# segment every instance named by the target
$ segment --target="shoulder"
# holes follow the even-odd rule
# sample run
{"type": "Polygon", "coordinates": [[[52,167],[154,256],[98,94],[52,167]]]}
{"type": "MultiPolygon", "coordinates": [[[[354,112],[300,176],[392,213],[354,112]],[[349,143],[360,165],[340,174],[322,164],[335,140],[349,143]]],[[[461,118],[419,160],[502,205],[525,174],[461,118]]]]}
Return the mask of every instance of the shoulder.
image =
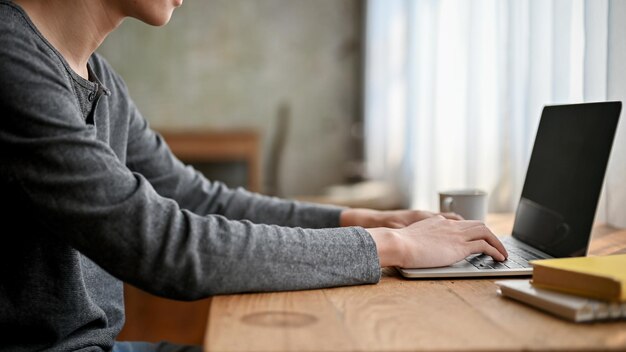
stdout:
{"type": "Polygon", "coordinates": [[[70,87],[66,68],[53,47],[43,38],[21,8],[9,1],[0,0],[0,85],[5,87],[21,82],[39,82],[43,80],[52,80],[65,87],[70,87]]]}
{"type": "MultiPolygon", "coordinates": [[[[50,58],[54,58],[58,55],[50,44],[45,40],[25,13],[21,8],[9,1],[0,0],[0,45],[0,53],[4,55],[17,52],[20,53],[25,51],[33,55],[37,58],[43,56],[50,58]]],[[[61,67],[63,66],[60,60],[56,60],[55,65],[61,67]]]]}
{"type": "Polygon", "coordinates": [[[17,6],[5,0],[0,0],[0,112],[3,116],[0,127],[5,128],[10,125],[14,128],[36,124],[43,125],[63,121],[82,121],[81,113],[72,83],[72,79],[65,65],[56,51],[40,34],[24,12],[17,6]]]}
{"type": "Polygon", "coordinates": [[[5,32],[4,29],[11,29],[18,30],[29,27],[29,22],[26,15],[22,9],[11,1],[4,0],[0,0],[0,28],[3,28],[2,34],[6,34],[6,30],[5,32]]]}

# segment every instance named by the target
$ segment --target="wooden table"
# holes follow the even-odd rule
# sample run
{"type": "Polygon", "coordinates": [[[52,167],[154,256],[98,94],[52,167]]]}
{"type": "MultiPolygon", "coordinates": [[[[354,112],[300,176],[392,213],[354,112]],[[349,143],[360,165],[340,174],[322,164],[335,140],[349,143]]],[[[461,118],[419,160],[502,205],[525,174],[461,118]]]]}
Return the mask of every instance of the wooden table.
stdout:
{"type": "MultiPolygon", "coordinates": [[[[516,302],[497,296],[494,279],[420,280],[407,280],[400,277],[394,269],[385,268],[380,284],[293,292],[230,295],[214,297],[211,302],[204,344],[205,351],[454,351],[587,350],[626,350],[626,322],[574,324],[533,309],[516,302]]],[[[591,254],[626,253],[626,231],[604,226],[595,226],[591,246],[591,254]]],[[[496,233],[509,233],[512,226],[512,215],[491,215],[487,222],[496,233]]]]}

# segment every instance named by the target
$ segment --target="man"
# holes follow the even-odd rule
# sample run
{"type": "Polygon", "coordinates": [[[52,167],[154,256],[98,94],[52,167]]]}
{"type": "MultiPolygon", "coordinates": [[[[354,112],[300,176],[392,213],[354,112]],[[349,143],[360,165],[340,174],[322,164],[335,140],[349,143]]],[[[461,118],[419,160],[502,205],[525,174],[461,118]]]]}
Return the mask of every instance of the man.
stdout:
{"type": "Polygon", "coordinates": [[[158,349],[170,346],[114,343],[124,321],[122,280],[159,296],[183,300],[197,299],[220,293],[307,289],[378,282],[381,266],[427,267],[449,265],[472,253],[487,253],[497,260],[505,260],[506,252],[495,236],[480,222],[458,220],[457,215],[412,211],[379,212],[373,210],[326,207],[265,197],[211,182],[173,157],[161,138],[150,129],[129,96],[124,82],[94,50],[128,16],[152,25],[164,25],[183,0],[0,0],[0,190],[7,209],[1,213],[3,254],[0,258],[0,350],[22,351],[49,350],[107,351],[137,348],[158,349]]]}

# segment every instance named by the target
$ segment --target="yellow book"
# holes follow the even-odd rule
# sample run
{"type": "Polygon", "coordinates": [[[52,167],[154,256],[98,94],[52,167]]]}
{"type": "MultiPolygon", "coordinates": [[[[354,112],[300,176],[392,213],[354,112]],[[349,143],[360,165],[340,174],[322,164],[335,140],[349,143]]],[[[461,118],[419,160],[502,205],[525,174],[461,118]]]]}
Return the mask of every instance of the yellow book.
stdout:
{"type": "Polygon", "coordinates": [[[626,253],[617,255],[550,259],[532,261],[533,267],[532,283],[535,287],[559,291],[576,295],[610,301],[626,301],[626,253]]]}

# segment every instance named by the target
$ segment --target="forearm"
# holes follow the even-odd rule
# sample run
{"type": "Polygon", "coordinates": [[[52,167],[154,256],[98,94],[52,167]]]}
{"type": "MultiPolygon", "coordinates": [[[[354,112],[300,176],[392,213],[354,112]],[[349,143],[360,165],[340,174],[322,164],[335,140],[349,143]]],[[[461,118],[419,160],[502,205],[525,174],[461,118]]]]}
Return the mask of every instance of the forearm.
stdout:
{"type": "MultiPolygon", "coordinates": [[[[53,174],[41,181],[36,180],[36,172],[20,175],[24,193],[47,227],[53,229],[55,235],[90,258],[100,266],[115,276],[154,294],[176,299],[195,299],[217,294],[243,292],[307,289],[378,282],[380,273],[375,243],[365,231],[359,228],[305,229],[253,224],[247,221],[232,221],[220,216],[200,216],[179,208],[176,202],[159,196],[141,176],[107,184],[117,184],[114,188],[108,189],[82,181],[72,180],[73,186],[63,185],[65,177],[53,174]]],[[[112,175],[98,179],[111,179],[112,175]]]]}
{"type": "Polygon", "coordinates": [[[308,228],[332,228],[340,226],[339,219],[342,208],[285,200],[253,193],[240,188],[236,189],[227,188],[223,183],[209,181],[199,172],[179,161],[171,152],[161,137],[149,128],[147,122],[140,115],[136,108],[132,107],[133,111],[130,126],[130,139],[127,164],[130,169],[139,173],[146,177],[158,193],[165,197],[176,200],[181,207],[202,216],[211,214],[222,215],[233,220],[249,220],[256,223],[308,228]]]}
{"type": "Polygon", "coordinates": [[[50,232],[41,235],[53,236],[86,256],[115,277],[158,295],[179,299],[195,299],[215,294],[239,292],[304,289],[377,282],[380,274],[375,245],[370,236],[360,228],[307,229],[260,225],[245,221],[232,221],[218,215],[200,216],[180,208],[176,201],[160,196],[143,176],[127,169],[108,146],[95,138],[96,131],[80,124],[44,120],[48,129],[34,135],[30,130],[6,130],[0,137],[0,143],[20,152],[4,154],[2,176],[34,216],[34,220],[50,232]]]}
{"type": "Polygon", "coordinates": [[[265,196],[249,192],[240,188],[231,191],[224,197],[228,199],[227,206],[223,207],[221,214],[230,219],[243,219],[257,223],[281,225],[279,226],[310,228],[336,228],[340,227],[340,216],[343,209],[339,207],[308,203],[265,196]]]}
{"type": "Polygon", "coordinates": [[[197,173],[186,186],[187,191],[179,198],[181,206],[201,215],[214,214],[222,215],[233,220],[248,220],[255,223],[291,227],[314,228],[333,228],[340,227],[340,216],[343,209],[339,207],[314,204],[266,196],[247,191],[243,188],[231,189],[218,182],[210,182],[197,173]]]}

